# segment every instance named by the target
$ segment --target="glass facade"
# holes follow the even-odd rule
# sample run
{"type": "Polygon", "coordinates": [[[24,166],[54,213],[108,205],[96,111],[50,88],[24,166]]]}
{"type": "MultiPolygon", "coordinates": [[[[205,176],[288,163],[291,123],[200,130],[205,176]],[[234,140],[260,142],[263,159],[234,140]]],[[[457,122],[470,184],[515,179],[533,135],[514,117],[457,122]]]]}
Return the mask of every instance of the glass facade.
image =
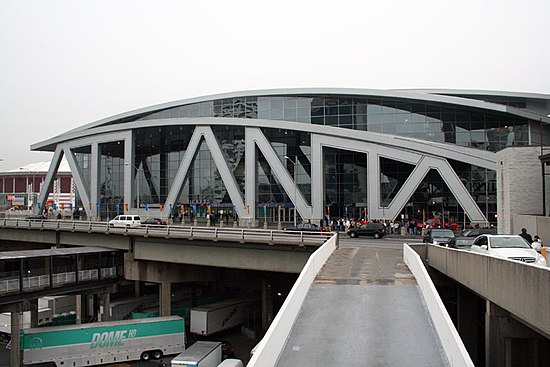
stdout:
{"type": "MultiPolygon", "coordinates": [[[[158,208],[165,202],[187,148],[194,129],[188,126],[165,126],[151,128],[137,129],[134,136],[136,154],[134,169],[134,175],[137,171],[138,183],[134,182],[139,193],[139,207],[144,208],[158,208]]],[[[214,214],[233,214],[233,207],[224,184],[213,160],[209,149],[203,138],[195,155],[183,185],[173,206],[175,212],[182,211],[189,215],[193,215],[200,218],[205,217],[209,210],[214,214]]],[[[214,127],[213,131],[240,189],[244,194],[244,128],[232,127],[214,127]]]]}
{"type": "Polygon", "coordinates": [[[124,141],[117,141],[101,144],[99,144],[99,153],[100,157],[99,166],[99,199],[100,209],[99,207],[100,216],[104,218],[112,218],[117,215],[124,213],[124,168],[125,164],[124,155],[124,141]]]}
{"type": "MultiPolygon", "coordinates": [[[[295,95],[291,96],[250,97],[230,98],[179,106],[139,116],[139,120],[191,117],[222,117],[279,120],[321,125],[410,137],[428,141],[452,143],[457,145],[496,152],[507,147],[529,145],[531,135],[527,119],[509,114],[464,107],[395,98],[316,95],[295,95]]],[[[324,149],[325,205],[329,213],[341,216],[353,215],[359,217],[367,214],[367,166],[365,154],[328,149],[324,149]]],[[[311,203],[311,158],[310,137],[307,133],[265,128],[261,130],[296,182],[307,202],[311,203]]],[[[429,173],[402,213],[410,217],[435,213],[440,202],[443,206],[439,212],[460,216],[464,213],[436,171],[429,173]]],[[[180,196],[179,202],[205,202],[218,203],[226,201],[225,190],[213,163],[203,146],[190,176],[200,175],[201,179],[189,178],[183,191],[187,192],[188,200],[180,196]],[[203,197],[204,193],[215,192],[219,194],[203,197]],[[210,184],[204,177],[213,178],[210,184]]],[[[459,162],[451,163],[480,208],[490,221],[496,220],[496,194],[495,171],[475,167],[459,162]]],[[[272,172],[261,152],[257,149],[257,211],[260,217],[274,217],[273,207],[293,208],[292,201],[272,172]]],[[[415,166],[381,157],[380,200],[382,207],[388,207],[415,166]]],[[[240,146],[235,162],[229,162],[244,194],[244,132],[241,139],[226,139],[222,136],[234,128],[214,128],[222,146],[230,146],[234,153],[235,145],[240,146]]],[[[285,215],[288,220],[294,214],[289,210],[285,215]]]]}
{"type": "MultiPolygon", "coordinates": [[[[84,146],[72,150],[75,156],[76,163],[79,169],[83,184],[85,188],[88,193],[90,192],[91,176],[91,146],[84,146]]],[[[84,205],[81,199],[81,196],[77,189],[75,197],[75,207],[81,211],[84,211],[84,205]]]]}
{"type": "Polygon", "coordinates": [[[326,208],[325,214],[334,217],[346,217],[359,218],[368,216],[367,205],[368,192],[367,189],[367,154],[330,148],[323,149],[323,156],[324,168],[323,166],[325,191],[324,196],[324,201],[326,208]]]}
{"type": "Polygon", "coordinates": [[[387,158],[381,157],[379,161],[380,167],[380,202],[382,206],[387,207],[395,197],[410,175],[415,167],[414,165],[401,162],[387,158]]]}
{"type": "MultiPolygon", "coordinates": [[[[352,138],[355,130],[419,139],[428,142],[441,142],[495,153],[507,147],[534,145],[550,141],[550,128],[527,118],[508,113],[455,104],[410,98],[367,95],[313,94],[232,97],[176,106],[110,121],[108,125],[138,121],[207,117],[273,120],[337,127],[343,138],[352,138]]],[[[188,125],[163,125],[162,121],[154,122],[155,126],[132,129],[135,156],[131,159],[135,197],[124,201],[124,141],[99,144],[99,202],[101,217],[111,217],[124,210],[123,203],[131,202],[134,207],[159,209],[166,201],[195,129],[191,119],[188,125]]],[[[323,147],[321,156],[324,183],[323,214],[333,217],[368,217],[368,154],[349,150],[323,147]]],[[[183,184],[173,205],[175,210],[200,218],[209,213],[235,216],[235,209],[204,137],[193,157],[183,184]]],[[[296,185],[307,205],[312,205],[312,149],[310,132],[270,127],[260,127],[262,133],[296,185]]],[[[465,213],[436,169],[428,172],[398,216],[408,219],[425,219],[436,216],[460,222],[465,219],[465,213]]],[[[256,147],[256,219],[268,221],[292,221],[296,215],[293,202],[298,192],[286,192],[260,148],[256,147]]],[[[447,159],[483,214],[492,223],[496,223],[496,171],[447,159]]],[[[232,123],[225,125],[214,124],[210,127],[244,200],[245,193],[245,128],[232,123]]],[[[415,165],[400,162],[397,157],[380,157],[379,197],[382,217],[413,172],[415,165]]],[[[73,149],[86,189],[90,191],[90,146],[73,149]]],[[[524,109],[535,102],[495,96],[484,100],[515,108],[524,109]]],[[[454,96],[483,100],[483,96],[454,96]]],[[[25,183],[14,181],[13,185],[20,186],[25,183]]]]}
{"type": "Polygon", "coordinates": [[[437,142],[446,142],[495,152],[509,146],[522,146],[529,145],[529,128],[527,119],[505,113],[493,112],[472,108],[460,108],[438,104],[430,104],[422,101],[400,100],[395,98],[336,96],[276,96],[272,97],[249,97],[226,99],[175,107],[141,116],[137,120],[162,119],[188,117],[219,117],[252,118],[289,121],[390,134],[437,142]]]}

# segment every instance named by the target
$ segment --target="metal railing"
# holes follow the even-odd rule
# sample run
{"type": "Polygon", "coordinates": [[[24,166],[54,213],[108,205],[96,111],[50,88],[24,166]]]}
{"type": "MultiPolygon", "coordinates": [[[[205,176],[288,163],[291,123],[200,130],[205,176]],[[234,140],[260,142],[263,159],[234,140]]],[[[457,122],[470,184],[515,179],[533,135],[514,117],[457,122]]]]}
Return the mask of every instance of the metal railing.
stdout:
{"type": "MultiPolygon", "coordinates": [[[[0,278],[0,296],[8,294],[21,292],[25,293],[46,288],[50,288],[50,286],[57,287],[69,285],[77,283],[76,275],[76,271],[67,271],[69,272],[51,273],[51,285],[50,282],[50,274],[44,274],[32,276],[22,276],[22,288],[20,288],[20,280],[19,276],[13,276],[0,278]]],[[[99,274],[101,274],[101,279],[111,279],[117,277],[117,267],[103,267],[100,269],[87,269],[78,271],[78,283],[89,281],[99,280],[99,274]]]]}
{"type": "Polygon", "coordinates": [[[107,222],[89,221],[41,220],[0,218],[0,228],[64,231],[71,232],[94,233],[126,235],[150,237],[220,241],[263,243],[272,245],[276,244],[306,246],[320,246],[327,240],[335,234],[331,232],[316,231],[306,232],[290,231],[270,229],[247,228],[215,227],[170,225],[142,225],[138,227],[114,227],[107,222]]]}

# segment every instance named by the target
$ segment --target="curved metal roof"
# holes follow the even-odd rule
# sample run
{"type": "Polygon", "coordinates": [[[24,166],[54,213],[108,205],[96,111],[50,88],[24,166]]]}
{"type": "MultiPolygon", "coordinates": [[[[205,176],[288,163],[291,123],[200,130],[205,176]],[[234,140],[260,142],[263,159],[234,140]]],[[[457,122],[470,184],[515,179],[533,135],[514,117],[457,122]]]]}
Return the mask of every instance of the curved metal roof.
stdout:
{"type": "Polygon", "coordinates": [[[498,92],[463,90],[406,90],[402,89],[388,90],[344,88],[291,88],[287,89],[275,89],[240,91],[217,94],[190,98],[146,107],[126,112],[112,116],[84,125],[52,138],[32,145],[30,149],[35,150],[47,149],[60,142],[74,138],[81,132],[108,124],[114,121],[124,119],[174,107],[228,98],[249,97],[292,96],[302,95],[306,96],[317,95],[381,97],[437,103],[441,103],[472,108],[476,108],[505,113],[509,113],[523,117],[542,121],[550,124],[550,117],[531,111],[523,110],[496,103],[486,102],[481,100],[447,95],[452,94],[462,95],[466,94],[477,95],[483,95],[537,99],[547,100],[550,106],[550,95],[506,92],[498,92]]]}

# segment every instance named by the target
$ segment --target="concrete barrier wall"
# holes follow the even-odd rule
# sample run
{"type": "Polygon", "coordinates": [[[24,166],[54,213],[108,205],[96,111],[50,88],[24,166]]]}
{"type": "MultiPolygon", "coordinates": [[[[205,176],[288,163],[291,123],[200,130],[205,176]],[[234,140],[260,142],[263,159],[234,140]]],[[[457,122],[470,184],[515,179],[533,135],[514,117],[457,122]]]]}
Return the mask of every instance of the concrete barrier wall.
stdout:
{"type": "Polygon", "coordinates": [[[470,357],[440,298],[438,293],[419,255],[408,245],[404,243],[404,260],[407,265],[415,277],[437,333],[450,366],[474,366],[470,357]]]}
{"type": "Polygon", "coordinates": [[[428,262],[430,266],[448,276],[485,298],[511,313],[516,318],[550,339],[550,285],[550,267],[532,265],[472,252],[452,249],[432,245],[428,245],[428,262]]]}
{"type": "Polygon", "coordinates": [[[257,346],[251,359],[246,367],[266,367],[275,365],[284,347],[288,337],[310,287],[319,271],[336,247],[336,234],[312,254],[303,269],[278,313],[264,336],[257,346]]]}

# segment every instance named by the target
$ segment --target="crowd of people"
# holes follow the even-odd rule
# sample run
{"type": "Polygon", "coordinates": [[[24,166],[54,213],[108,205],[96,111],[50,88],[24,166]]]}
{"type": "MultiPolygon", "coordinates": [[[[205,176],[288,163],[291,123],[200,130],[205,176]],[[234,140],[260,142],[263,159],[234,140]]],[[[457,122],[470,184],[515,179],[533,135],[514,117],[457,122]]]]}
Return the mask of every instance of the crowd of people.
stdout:
{"type": "MultiPolygon", "coordinates": [[[[422,228],[429,228],[435,225],[418,220],[401,221],[397,220],[389,220],[375,219],[371,222],[382,223],[385,227],[387,234],[402,234],[402,227],[405,227],[405,233],[411,235],[422,235],[422,228]]],[[[358,218],[352,218],[344,217],[342,218],[326,218],[320,222],[320,227],[329,227],[331,231],[347,232],[350,228],[369,223],[368,219],[364,217],[358,218]]],[[[454,231],[458,230],[458,225],[455,221],[451,221],[446,226],[454,231]]]]}

